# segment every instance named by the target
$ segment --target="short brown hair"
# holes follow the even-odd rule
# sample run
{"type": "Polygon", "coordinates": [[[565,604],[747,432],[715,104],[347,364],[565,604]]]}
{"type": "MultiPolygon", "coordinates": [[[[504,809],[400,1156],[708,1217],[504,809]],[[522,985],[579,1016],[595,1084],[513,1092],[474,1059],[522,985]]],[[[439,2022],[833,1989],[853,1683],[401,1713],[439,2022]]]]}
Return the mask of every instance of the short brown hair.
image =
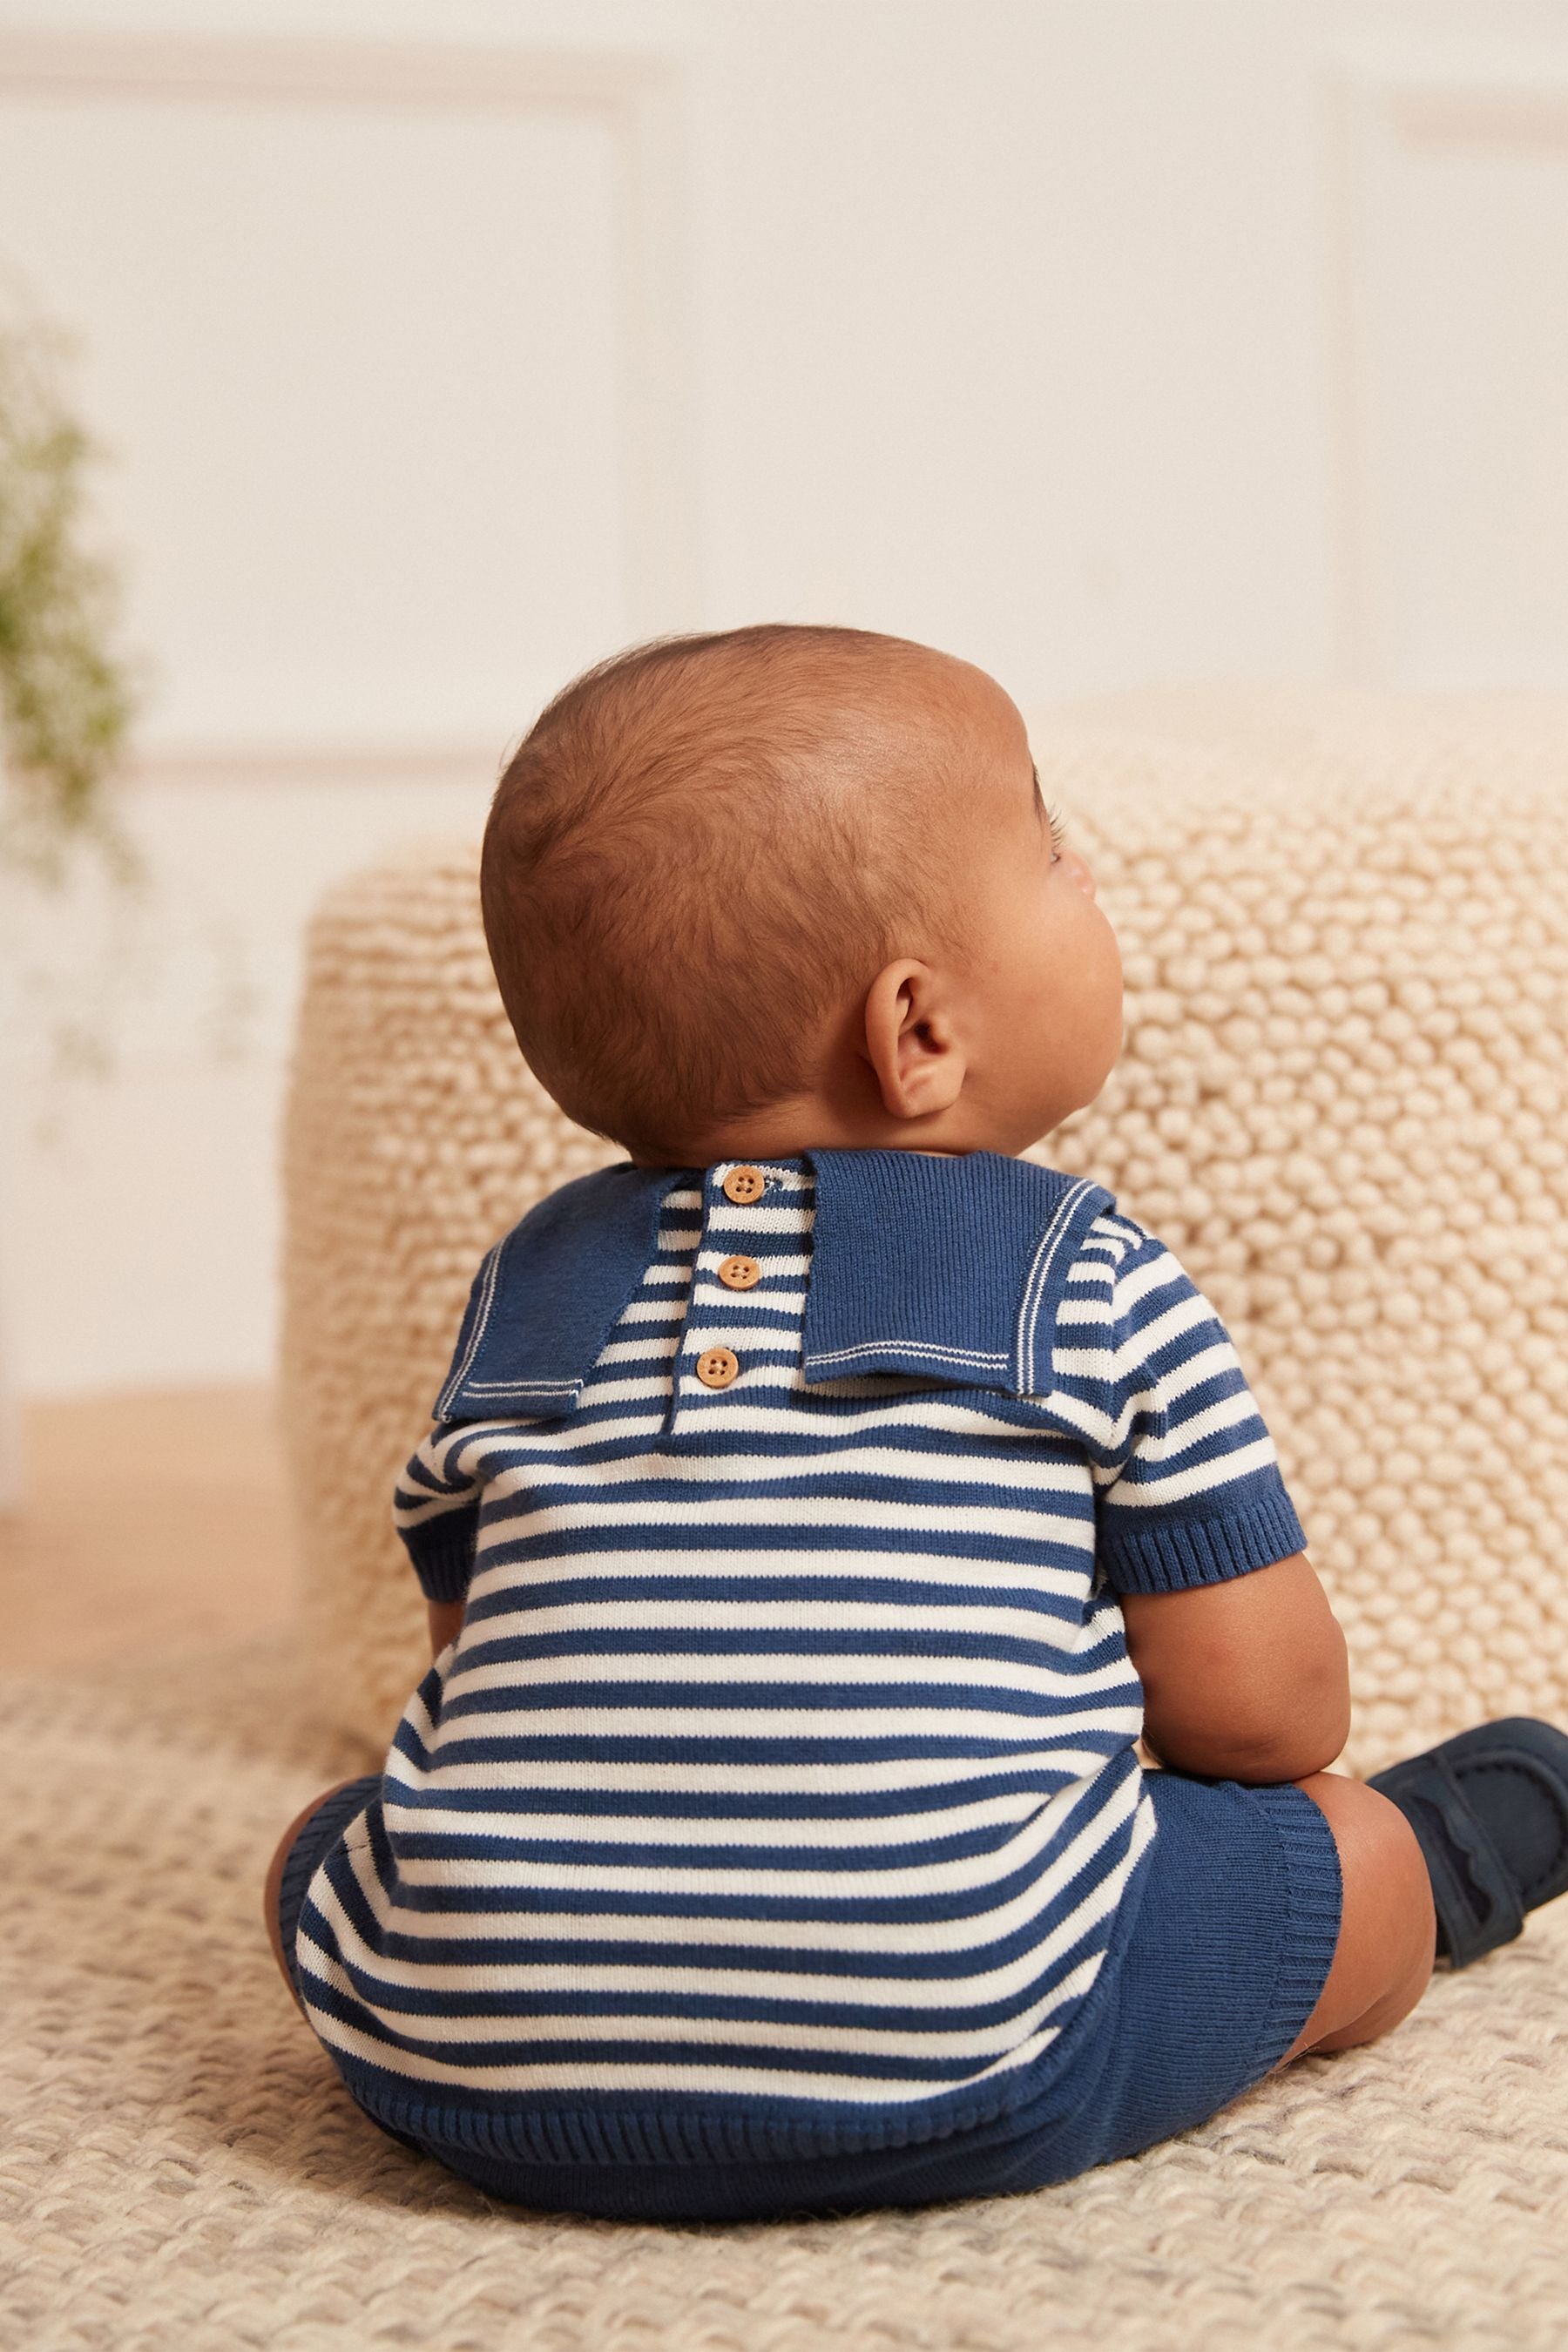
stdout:
{"type": "Polygon", "coordinates": [[[497,982],[524,1058],[571,1118],[647,1156],[686,1159],[681,1139],[708,1134],[810,1088],[820,1066],[831,1021],[891,958],[952,934],[959,915],[931,806],[948,803],[952,730],[935,721],[931,676],[942,658],[908,641],[850,629],[774,625],[655,641],[614,656],[578,677],[548,705],[508,764],[494,797],[484,840],[480,897],[497,982]]]}

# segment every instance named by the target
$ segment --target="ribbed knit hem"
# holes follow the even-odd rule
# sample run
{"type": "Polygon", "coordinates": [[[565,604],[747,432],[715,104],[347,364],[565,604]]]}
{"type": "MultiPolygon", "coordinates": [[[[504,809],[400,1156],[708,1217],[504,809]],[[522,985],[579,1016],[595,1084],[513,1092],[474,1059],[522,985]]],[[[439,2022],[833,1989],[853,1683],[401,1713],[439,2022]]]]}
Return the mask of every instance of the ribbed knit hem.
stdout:
{"type": "Polygon", "coordinates": [[[443,1603],[465,1599],[472,1570],[474,1532],[471,1515],[464,1513],[462,1528],[417,1543],[408,1542],[407,1548],[421,1589],[427,1599],[443,1603]]]}
{"type": "Polygon", "coordinates": [[[1250,1792],[1274,1827],[1280,1843],[1286,1919],[1268,2013],[1262,2029],[1254,2061],[1256,2079],[1278,2063],[1300,2033],[1320,1997],[1337,1949],[1342,1906],[1342,1878],[1336,1843],[1324,1813],[1301,1788],[1285,1784],[1258,1787],[1250,1792]]]}
{"type": "Polygon", "coordinates": [[[736,2112],[717,2101],[713,2110],[535,2105],[521,2111],[492,2112],[468,2105],[447,2105],[384,2088],[384,2075],[327,2044],[355,2101],[383,2126],[420,2142],[449,2162],[465,2154],[526,2165],[673,2166],[805,2161],[942,2145],[992,2124],[1039,2095],[1070,2053],[1065,2047],[1007,2079],[1007,2084],[933,2113],[928,2101],[910,2102],[913,2112],[850,2113],[815,2120],[736,2112]]]}
{"type": "Polygon", "coordinates": [[[1114,1524],[1102,1522],[1097,1537],[1097,1558],[1115,1590],[1151,1593],[1176,1591],[1233,1579],[1289,1557],[1305,1549],[1305,1536],[1294,1507],[1281,1486],[1276,1495],[1265,1496],[1240,1510],[1184,1521],[1160,1513],[1147,1528],[1126,1525],[1127,1514],[1118,1513],[1114,1524]]]}

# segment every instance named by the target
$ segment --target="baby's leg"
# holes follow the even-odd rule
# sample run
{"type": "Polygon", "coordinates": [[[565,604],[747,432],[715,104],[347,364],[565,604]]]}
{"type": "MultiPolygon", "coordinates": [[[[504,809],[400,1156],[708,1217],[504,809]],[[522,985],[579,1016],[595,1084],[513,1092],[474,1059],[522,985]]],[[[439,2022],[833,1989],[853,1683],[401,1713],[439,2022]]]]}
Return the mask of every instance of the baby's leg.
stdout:
{"type": "Polygon", "coordinates": [[[1436,1933],[1430,1877],[1419,1844],[1403,1811],[1376,1790],[1338,1774],[1317,1773],[1299,1782],[1327,1818],[1338,1849],[1342,1880],[1342,1920],[1334,1958],[1320,1998],[1303,2030],[1281,2063],[1310,2051],[1332,2052],[1373,2041],[1401,2021],[1418,2002],[1432,1972],[1436,1933]]]}
{"type": "Polygon", "coordinates": [[[284,1952],[279,1912],[281,1880],[288,1855],[298,1834],[327,1799],[353,1783],[347,1780],[319,1794],[304,1808],[285,1831],[274,1854],[267,1875],[263,1895],[264,1916],[271,1946],[291,1999],[298,2000],[284,1952]]]}

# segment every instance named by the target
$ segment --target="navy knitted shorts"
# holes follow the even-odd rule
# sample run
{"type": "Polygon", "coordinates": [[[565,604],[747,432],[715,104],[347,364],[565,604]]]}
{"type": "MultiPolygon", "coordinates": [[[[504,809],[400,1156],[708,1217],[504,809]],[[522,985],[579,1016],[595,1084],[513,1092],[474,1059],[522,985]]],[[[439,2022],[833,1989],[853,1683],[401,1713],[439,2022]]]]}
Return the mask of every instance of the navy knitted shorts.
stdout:
{"type": "MultiPolygon", "coordinates": [[[[519,2163],[498,2160],[472,2147],[407,2139],[494,2197],[537,2210],[645,2220],[721,2220],[851,2210],[1032,2190],[1131,2154],[1204,2121],[1263,2077],[1290,2046],[1312,2011],[1334,1955],[1342,1904],[1338,1853],[1323,1814],[1305,1793],[1290,1786],[1256,1788],[1157,1771],[1149,1777],[1159,1832],[1124,1899],[1131,1922],[1072,2027],[1077,2063],[1058,2070],[1045,2094],[990,2124],[920,2146],[794,2161],[658,2166],[519,2163]]],[[[318,1864],[381,1785],[373,1775],[329,1797],[300,1832],[282,1872],[279,1904],[283,1944],[290,1960],[306,1889],[318,1864]]]]}

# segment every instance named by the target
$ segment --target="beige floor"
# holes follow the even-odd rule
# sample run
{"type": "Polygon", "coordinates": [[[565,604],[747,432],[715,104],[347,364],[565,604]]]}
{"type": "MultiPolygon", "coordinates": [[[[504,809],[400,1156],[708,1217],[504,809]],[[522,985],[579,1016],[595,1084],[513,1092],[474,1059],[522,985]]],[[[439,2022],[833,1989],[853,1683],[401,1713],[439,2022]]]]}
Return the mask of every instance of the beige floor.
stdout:
{"type": "Polygon", "coordinates": [[[1176,2141],[1037,2195],[853,2219],[685,2231],[572,2221],[496,2203],[381,2133],[357,2111],[280,1983],[260,1921],[258,1890],[278,1832],[312,1792],[378,1759],[321,1721],[286,1619],[291,1587],[278,1448],[265,1393],[104,1398],[29,1416],[30,1507],[0,1538],[0,1596],[11,1658],[52,1670],[0,1675],[5,2025],[0,2057],[0,2347],[47,2352],[1558,2352],[1568,2341],[1568,1902],[1548,1908],[1517,1944],[1437,1986],[1401,2032],[1369,2050],[1303,2062],[1176,2141]]]}
{"type": "Polygon", "coordinates": [[[191,1391],[159,1391],[32,1404],[24,1412],[24,1507],[0,1518],[0,1647],[10,1671],[137,1659],[274,1629],[288,1621],[296,1590],[282,1461],[270,1390],[229,1387],[191,1391]]]}

